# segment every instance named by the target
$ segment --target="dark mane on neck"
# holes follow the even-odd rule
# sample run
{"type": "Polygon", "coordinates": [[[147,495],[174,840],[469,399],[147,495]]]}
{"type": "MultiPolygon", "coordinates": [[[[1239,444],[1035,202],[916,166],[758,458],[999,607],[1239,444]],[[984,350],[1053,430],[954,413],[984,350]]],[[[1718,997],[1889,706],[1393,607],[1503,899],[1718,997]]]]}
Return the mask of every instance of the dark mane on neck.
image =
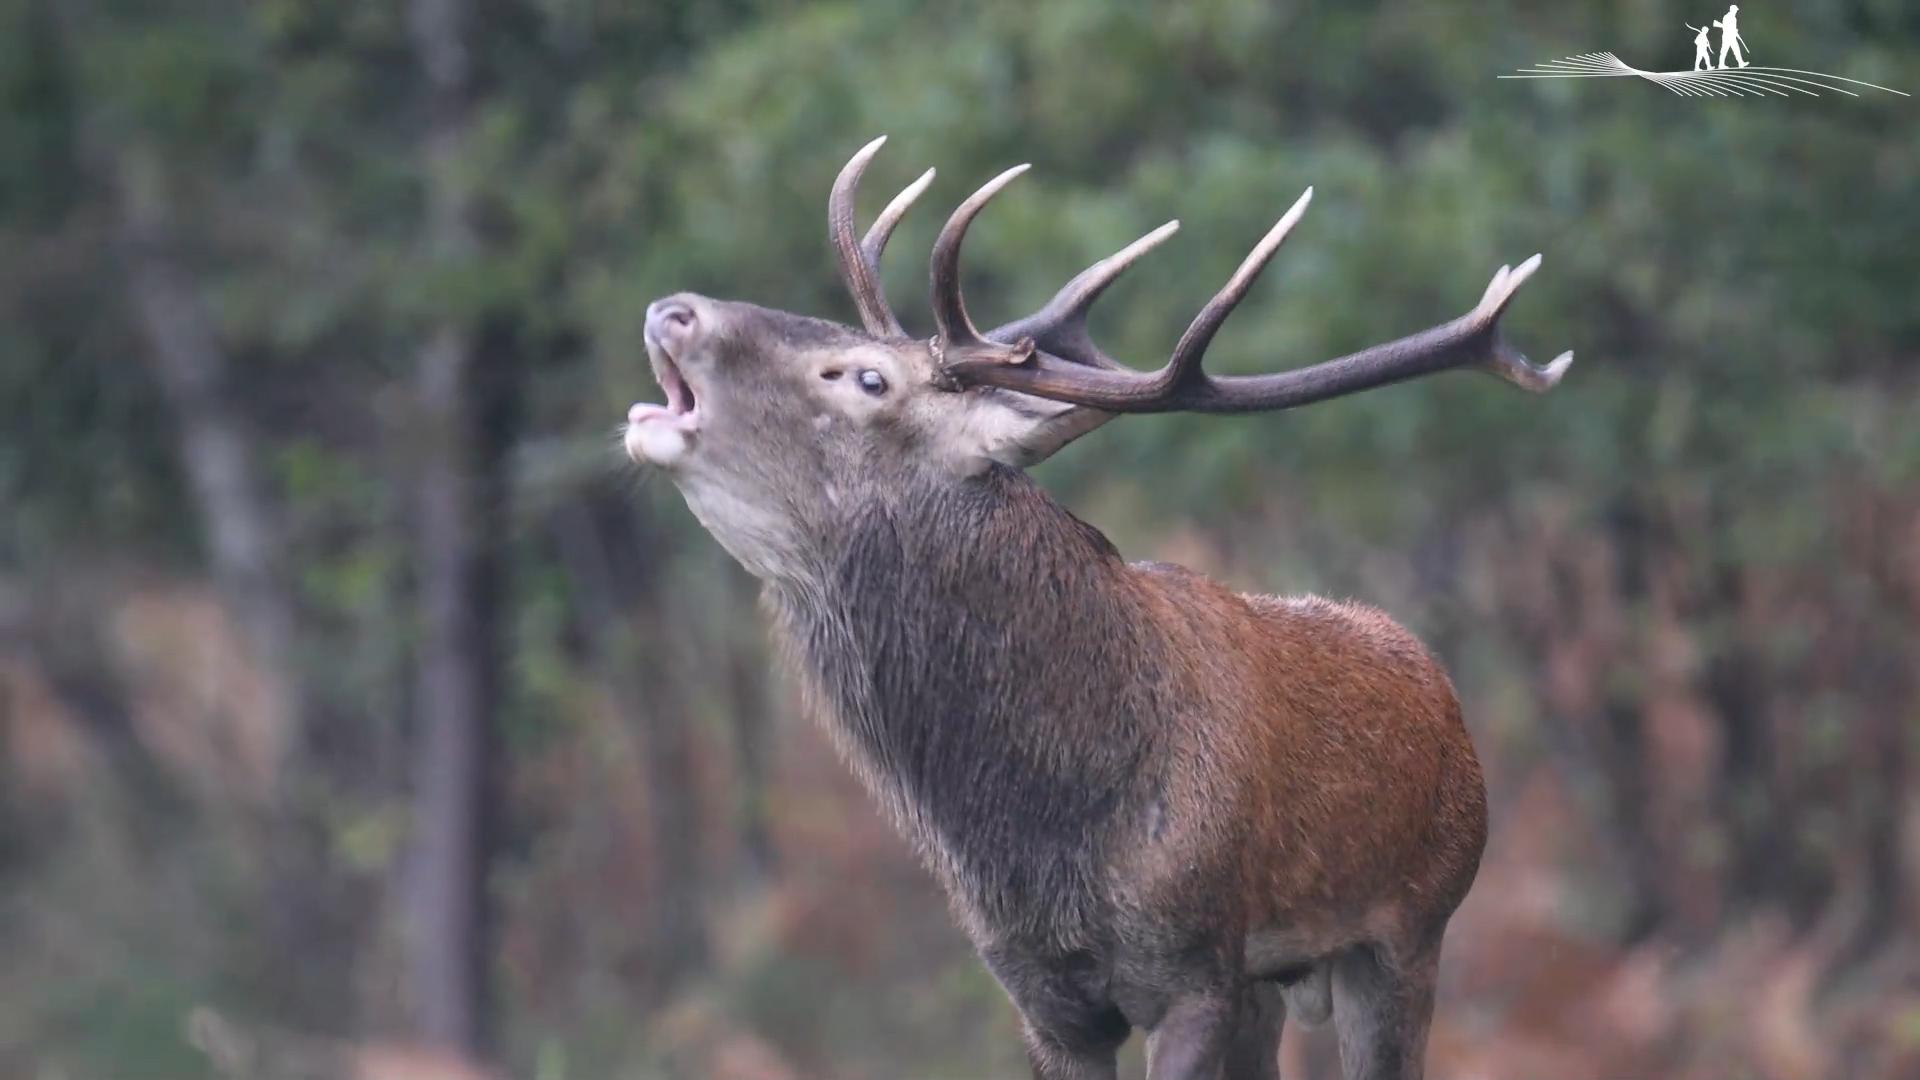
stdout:
{"type": "Polygon", "coordinates": [[[1154,782],[1141,771],[1156,733],[1147,722],[1161,693],[1155,678],[1132,678],[1123,669],[1157,672],[1159,645],[1148,633],[1124,564],[1104,535],[1065,511],[1022,473],[998,466],[965,481],[921,485],[902,496],[861,509],[819,588],[776,593],[793,656],[814,683],[846,748],[913,830],[977,890],[1012,898],[1068,876],[1090,873],[1101,852],[1097,833],[1132,786],[1154,782]]]}

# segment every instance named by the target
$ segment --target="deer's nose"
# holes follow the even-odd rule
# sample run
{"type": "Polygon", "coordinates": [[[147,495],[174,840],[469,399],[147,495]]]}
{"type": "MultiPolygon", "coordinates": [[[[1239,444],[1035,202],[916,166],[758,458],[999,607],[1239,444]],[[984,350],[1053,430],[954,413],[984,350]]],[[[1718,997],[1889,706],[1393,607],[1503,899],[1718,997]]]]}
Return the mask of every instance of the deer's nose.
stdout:
{"type": "Polygon", "coordinates": [[[647,309],[645,331],[648,337],[671,352],[678,346],[687,342],[696,332],[699,320],[694,307],[686,301],[676,298],[668,298],[653,302],[647,309]]]}

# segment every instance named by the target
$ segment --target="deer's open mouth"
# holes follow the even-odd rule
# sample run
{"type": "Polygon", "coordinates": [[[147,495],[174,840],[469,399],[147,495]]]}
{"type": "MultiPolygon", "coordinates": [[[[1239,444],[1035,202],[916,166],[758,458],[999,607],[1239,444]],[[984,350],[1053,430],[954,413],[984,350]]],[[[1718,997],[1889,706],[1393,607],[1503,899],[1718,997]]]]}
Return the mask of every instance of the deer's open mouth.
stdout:
{"type": "Polygon", "coordinates": [[[691,385],[666,348],[649,333],[646,342],[654,373],[667,398],[666,404],[638,403],[630,407],[623,441],[628,454],[636,462],[666,467],[679,463],[692,449],[700,418],[697,398],[691,385]]]}
{"type": "Polygon", "coordinates": [[[657,423],[670,424],[681,431],[690,432],[698,426],[698,403],[694,390],[665,347],[648,337],[647,346],[653,371],[667,398],[666,404],[639,403],[631,407],[628,418],[630,425],[657,423]]]}

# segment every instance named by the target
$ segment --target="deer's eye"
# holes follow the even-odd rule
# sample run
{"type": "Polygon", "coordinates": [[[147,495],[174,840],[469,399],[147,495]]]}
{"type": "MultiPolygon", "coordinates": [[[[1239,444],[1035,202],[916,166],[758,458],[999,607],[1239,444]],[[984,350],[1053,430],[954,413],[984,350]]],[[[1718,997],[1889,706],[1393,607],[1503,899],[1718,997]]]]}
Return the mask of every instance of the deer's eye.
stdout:
{"type": "Polygon", "coordinates": [[[873,396],[881,396],[886,392],[888,384],[883,376],[877,371],[873,369],[863,369],[858,376],[859,383],[863,391],[873,396]]]}

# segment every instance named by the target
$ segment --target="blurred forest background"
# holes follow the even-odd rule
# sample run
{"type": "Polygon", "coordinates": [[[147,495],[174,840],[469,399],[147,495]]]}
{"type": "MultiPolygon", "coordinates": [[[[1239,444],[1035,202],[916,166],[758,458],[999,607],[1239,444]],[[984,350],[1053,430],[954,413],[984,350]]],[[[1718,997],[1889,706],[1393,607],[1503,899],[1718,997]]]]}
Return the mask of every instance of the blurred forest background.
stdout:
{"type": "MultiPolygon", "coordinates": [[[[1494,794],[1488,861],[1452,932],[1430,1068],[1440,1078],[1913,1078],[1920,1070],[1920,113],[1908,97],[1685,100],[1638,81],[1496,82],[1499,72],[1603,48],[1648,68],[1686,68],[1690,34],[1720,3],[1396,4],[1013,2],[939,6],[785,0],[0,0],[0,1076],[45,1080],[246,1076],[454,1077],[458,1057],[515,1078],[1023,1076],[1011,1012],[950,924],[944,903],[773,674],[749,582],[695,526],[671,486],[639,475],[613,435],[630,401],[656,397],[639,338],[645,302],[683,288],[850,320],[824,239],[824,199],[835,169],[870,136],[887,132],[865,213],[930,164],[941,179],[893,244],[892,295],[924,296],[926,248],[948,207],[1006,164],[1037,164],[973,229],[968,298],[989,322],[1032,309],[1079,268],[1172,216],[1186,227],[1100,305],[1101,335],[1119,355],[1156,365],[1190,316],[1303,186],[1319,187],[1312,213],[1212,352],[1217,369],[1266,370],[1320,359],[1464,312],[1500,263],[1547,253],[1508,325],[1537,358],[1577,349],[1569,379],[1545,399],[1456,375],[1275,417],[1122,419],[1043,469],[1045,483],[1134,557],[1182,560],[1245,588],[1360,597],[1407,620],[1455,671],[1494,794]]],[[[1742,10],[1754,59],[1920,91],[1920,7],[1897,0],[1814,0],[1742,10]]],[[[1289,1035],[1292,1076],[1332,1076],[1330,1037],[1289,1035]]]]}

